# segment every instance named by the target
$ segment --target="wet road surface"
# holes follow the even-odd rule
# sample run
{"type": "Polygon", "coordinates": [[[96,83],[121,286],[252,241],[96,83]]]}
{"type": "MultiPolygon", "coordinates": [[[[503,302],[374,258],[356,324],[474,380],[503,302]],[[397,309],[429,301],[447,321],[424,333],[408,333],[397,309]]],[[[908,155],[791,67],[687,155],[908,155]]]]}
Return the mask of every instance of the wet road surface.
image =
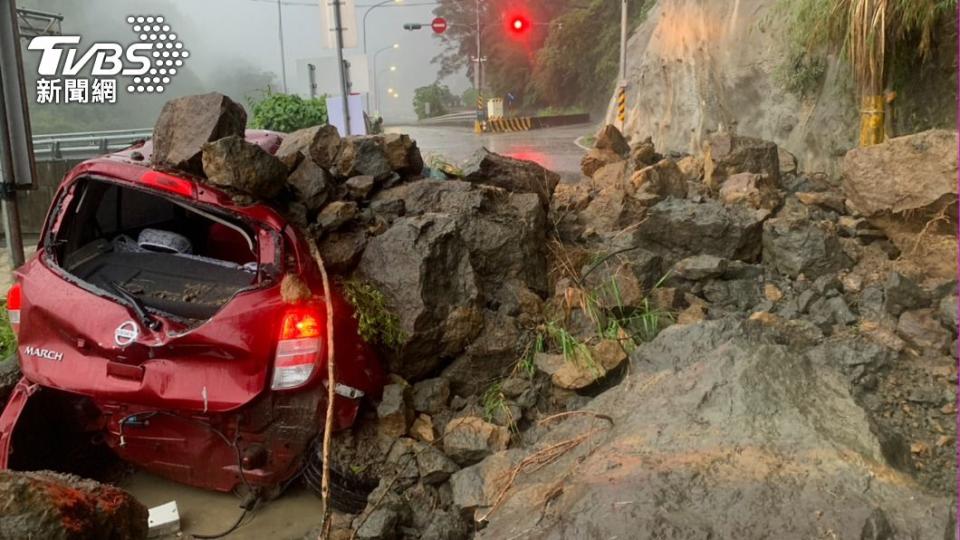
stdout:
{"type": "Polygon", "coordinates": [[[565,181],[575,181],[580,179],[580,160],[584,153],[573,141],[580,136],[592,134],[597,126],[591,124],[578,125],[513,133],[489,134],[474,134],[472,128],[433,126],[387,126],[386,132],[407,133],[416,141],[425,158],[431,155],[439,155],[450,161],[460,164],[482,146],[491,151],[512,157],[534,161],[560,174],[565,181]]]}

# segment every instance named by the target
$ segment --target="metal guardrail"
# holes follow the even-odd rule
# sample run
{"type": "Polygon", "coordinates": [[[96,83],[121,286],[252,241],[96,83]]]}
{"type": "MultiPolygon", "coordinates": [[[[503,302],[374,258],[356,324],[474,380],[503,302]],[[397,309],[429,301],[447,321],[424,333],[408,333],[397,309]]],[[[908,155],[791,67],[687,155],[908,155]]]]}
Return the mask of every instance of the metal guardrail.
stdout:
{"type": "Polygon", "coordinates": [[[149,139],[152,135],[152,129],[142,128],[140,129],[64,133],[33,136],[33,142],[35,159],[39,161],[69,159],[83,159],[125,149],[138,140],[149,139]]]}

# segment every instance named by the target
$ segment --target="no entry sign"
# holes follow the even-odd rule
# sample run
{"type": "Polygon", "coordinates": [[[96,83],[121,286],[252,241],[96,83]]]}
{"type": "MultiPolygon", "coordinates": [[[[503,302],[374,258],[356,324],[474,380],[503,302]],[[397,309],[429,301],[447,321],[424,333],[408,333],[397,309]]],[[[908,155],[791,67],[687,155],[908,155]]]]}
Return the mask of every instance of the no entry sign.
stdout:
{"type": "Polygon", "coordinates": [[[431,27],[436,34],[440,34],[444,33],[447,28],[447,22],[444,18],[438,17],[432,20],[431,27]]]}

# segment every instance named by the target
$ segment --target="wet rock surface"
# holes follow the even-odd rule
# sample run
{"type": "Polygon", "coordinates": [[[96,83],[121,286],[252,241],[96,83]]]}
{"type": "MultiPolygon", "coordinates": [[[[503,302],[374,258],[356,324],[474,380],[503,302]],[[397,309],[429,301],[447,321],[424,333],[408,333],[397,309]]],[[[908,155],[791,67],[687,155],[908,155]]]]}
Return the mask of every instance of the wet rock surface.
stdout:
{"type": "Polygon", "coordinates": [[[247,116],[244,108],[225,96],[216,92],[202,95],[188,96],[168,101],[164,106],[155,124],[152,140],[153,150],[152,161],[155,166],[174,168],[198,175],[203,173],[201,159],[202,149],[204,144],[226,137],[233,136],[243,137],[247,116]]]}
{"type": "Polygon", "coordinates": [[[24,538],[65,539],[93,538],[113,540],[147,539],[147,509],[132,496],[117,488],[74,476],[46,471],[36,472],[0,471],[0,488],[6,497],[6,502],[0,508],[0,538],[24,538]]]}

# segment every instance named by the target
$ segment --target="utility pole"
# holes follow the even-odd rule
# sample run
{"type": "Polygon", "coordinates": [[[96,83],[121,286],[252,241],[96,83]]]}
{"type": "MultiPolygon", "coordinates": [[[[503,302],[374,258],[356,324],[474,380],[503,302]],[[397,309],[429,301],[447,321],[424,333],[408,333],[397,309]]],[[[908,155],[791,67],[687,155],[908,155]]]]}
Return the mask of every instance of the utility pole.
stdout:
{"type": "Polygon", "coordinates": [[[617,119],[621,130],[625,129],[626,97],[627,76],[626,63],[626,54],[628,26],[628,7],[627,0],[621,0],[621,23],[619,83],[617,93],[617,119]]]}
{"type": "Polygon", "coordinates": [[[0,188],[6,238],[12,264],[15,269],[24,263],[24,256],[17,200],[17,187],[31,187],[36,175],[30,126],[19,41],[20,37],[15,0],[0,0],[0,168],[2,172],[2,182],[0,188]]]}
{"type": "Polygon", "coordinates": [[[475,0],[476,16],[476,65],[474,75],[474,83],[477,94],[477,107],[475,125],[475,132],[479,134],[482,130],[483,114],[482,81],[480,73],[482,64],[481,47],[480,5],[480,0],[475,0]]]}
{"type": "Polygon", "coordinates": [[[628,7],[627,0],[621,0],[621,25],[620,48],[619,77],[621,85],[626,83],[626,56],[627,34],[628,16],[627,18],[628,7]]]}
{"type": "Polygon", "coordinates": [[[341,0],[332,0],[334,4],[335,21],[336,29],[337,55],[339,69],[341,90],[342,94],[345,129],[345,135],[351,135],[351,130],[348,97],[348,87],[346,70],[343,58],[343,31],[341,15],[341,0]]]}
{"type": "Polygon", "coordinates": [[[283,92],[288,93],[287,85],[287,81],[285,65],[285,52],[283,35],[282,14],[282,5],[281,0],[277,0],[278,20],[278,32],[280,52],[283,92]]]}

